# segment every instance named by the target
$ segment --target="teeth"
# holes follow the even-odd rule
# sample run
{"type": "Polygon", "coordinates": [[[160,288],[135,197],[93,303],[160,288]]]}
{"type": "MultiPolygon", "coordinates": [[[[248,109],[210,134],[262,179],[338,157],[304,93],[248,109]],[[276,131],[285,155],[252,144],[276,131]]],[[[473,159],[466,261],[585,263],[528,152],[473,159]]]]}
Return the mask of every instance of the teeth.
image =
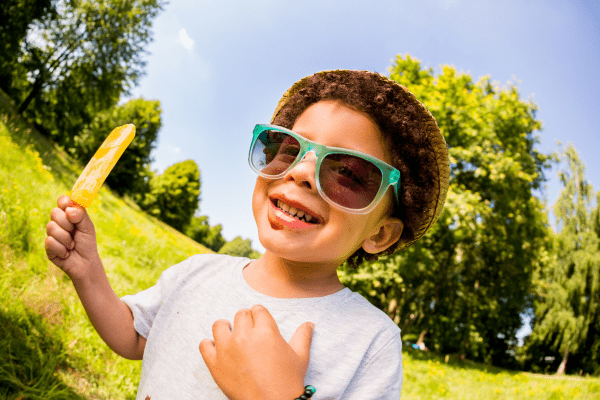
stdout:
{"type": "Polygon", "coordinates": [[[314,218],[314,217],[302,210],[297,210],[296,208],[292,207],[291,207],[280,200],[277,200],[277,207],[283,210],[287,213],[298,218],[299,219],[303,219],[309,222],[316,218],[314,218]]]}
{"type": "Polygon", "coordinates": [[[280,201],[278,203],[279,208],[283,209],[284,211],[289,212],[290,208],[291,207],[286,204],[280,201]]]}

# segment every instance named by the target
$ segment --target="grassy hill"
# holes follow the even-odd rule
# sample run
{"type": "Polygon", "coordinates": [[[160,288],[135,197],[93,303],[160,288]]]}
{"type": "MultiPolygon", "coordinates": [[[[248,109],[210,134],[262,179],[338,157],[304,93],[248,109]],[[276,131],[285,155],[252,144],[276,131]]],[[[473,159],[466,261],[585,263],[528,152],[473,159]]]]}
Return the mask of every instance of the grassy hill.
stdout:
{"type": "MultiPolygon", "coordinates": [[[[134,399],[142,362],[125,360],[114,353],[103,343],[90,324],[71,284],[65,274],[47,260],[44,249],[45,229],[51,211],[60,195],[68,193],[82,169],[54,144],[42,137],[26,123],[16,116],[9,100],[0,91],[0,399],[134,399]]],[[[164,269],[194,254],[210,251],[166,225],[141,212],[134,203],[116,197],[104,187],[94,203],[88,210],[97,230],[99,250],[110,282],[118,296],[137,292],[154,284],[164,269]]],[[[433,354],[406,349],[403,399],[595,399],[600,398],[600,379],[580,378],[551,379],[474,364],[433,354]]]]}
{"type": "MultiPolygon", "coordinates": [[[[70,281],[63,272],[47,260],[44,247],[45,228],[58,196],[68,193],[82,169],[54,144],[43,137],[15,115],[9,100],[0,92],[0,350],[0,393],[0,398],[55,399],[108,399],[135,398],[142,362],[123,359],[112,352],[101,340],[89,322],[70,281]],[[22,397],[9,395],[20,391],[22,397]]],[[[197,253],[207,253],[211,251],[140,210],[135,204],[119,198],[104,187],[88,211],[96,227],[99,251],[111,285],[119,296],[138,292],[154,284],[164,269],[197,253]]]]}

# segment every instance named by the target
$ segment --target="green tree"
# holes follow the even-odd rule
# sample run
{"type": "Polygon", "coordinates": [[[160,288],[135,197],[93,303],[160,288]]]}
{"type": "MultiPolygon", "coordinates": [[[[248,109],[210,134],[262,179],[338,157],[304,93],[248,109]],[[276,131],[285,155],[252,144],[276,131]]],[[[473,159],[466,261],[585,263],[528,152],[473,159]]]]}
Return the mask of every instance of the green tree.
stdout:
{"type": "Polygon", "coordinates": [[[600,373],[600,336],[599,332],[600,302],[600,239],[598,234],[600,225],[598,203],[593,207],[593,201],[599,199],[600,193],[594,195],[592,186],[585,178],[585,167],[573,146],[569,145],[563,153],[563,159],[567,164],[567,168],[560,171],[559,175],[563,188],[553,209],[559,229],[554,245],[554,257],[547,267],[540,270],[536,280],[535,315],[532,332],[527,341],[527,346],[530,350],[530,363],[539,364],[539,355],[556,355],[556,361],[560,360],[556,374],[564,374],[569,359],[575,371],[582,370],[589,373],[600,373]]]}
{"type": "Polygon", "coordinates": [[[145,65],[143,48],[150,40],[151,21],[163,5],[160,0],[56,0],[57,16],[47,14],[33,24],[29,34],[21,42],[22,52],[19,65],[13,70],[11,93],[16,100],[20,112],[24,112],[38,127],[42,132],[51,136],[67,149],[73,148],[74,140],[87,124],[100,112],[116,105],[122,95],[127,93],[143,73],[145,65]]]}
{"type": "Polygon", "coordinates": [[[151,152],[155,147],[158,134],[161,127],[161,109],[159,100],[147,100],[139,98],[131,100],[124,104],[111,108],[100,113],[74,139],[74,146],[77,150],[77,158],[85,163],[92,157],[110,132],[116,127],[131,123],[136,126],[136,136],[107,178],[106,183],[121,196],[127,194],[131,195],[137,203],[141,203],[146,193],[150,192],[150,183],[151,175],[149,166],[152,161],[151,152]]]}
{"type": "Polygon", "coordinates": [[[21,53],[20,43],[26,36],[30,25],[35,21],[45,16],[51,17],[57,15],[52,0],[3,0],[0,4],[0,88],[10,94],[10,89],[12,85],[12,72],[19,61],[19,57],[21,53]]]}
{"type": "Polygon", "coordinates": [[[432,68],[422,68],[420,62],[407,55],[397,57],[390,70],[392,79],[407,87],[432,112],[448,144],[451,167],[450,188],[443,213],[427,235],[414,245],[400,253],[360,267],[356,273],[343,269],[342,279],[387,313],[401,328],[404,334],[423,336],[428,347],[440,352],[463,354],[473,359],[508,366],[516,366],[508,353],[517,342],[516,333],[521,325],[520,315],[529,307],[533,269],[545,258],[544,245],[547,235],[547,219],[541,203],[532,193],[545,181],[544,172],[553,158],[534,149],[538,139],[535,133],[542,126],[535,116],[537,107],[533,102],[522,100],[514,83],[501,89],[486,76],[475,83],[470,75],[458,72],[452,67],[444,65],[437,76],[432,68]]]}
{"type": "Polygon", "coordinates": [[[241,257],[246,257],[254,259],[257,259],[261,257],[261,254],[253,249],[251,248],[251,239],[243,239],[239,236],[230,241],[225,244],[221,247],[218,253],[221,254],[227,254],[232,256],[241,257]]]}
{"type": "Polygon", "coordinates": [[[216,225],[211,227],[209,224],[209,220],[208,216],[194,216],[191,221],[190,225],[186,229],[185,234],[199,243],[205,246],[213,251],[218,252],[227,241],[221,235],[222,228],[221,224],[216,225]]]}
{"type": "Polygon", "coordinates": [[[146,194],[144,200],[140,203],[140,208],[183,233],[191,221],[199,205],[200,185],[200,171],[194,160],[187,160],[175,164],[167,168],[163,174],[153,176],[150,182],[150,192],[146,194]]]}

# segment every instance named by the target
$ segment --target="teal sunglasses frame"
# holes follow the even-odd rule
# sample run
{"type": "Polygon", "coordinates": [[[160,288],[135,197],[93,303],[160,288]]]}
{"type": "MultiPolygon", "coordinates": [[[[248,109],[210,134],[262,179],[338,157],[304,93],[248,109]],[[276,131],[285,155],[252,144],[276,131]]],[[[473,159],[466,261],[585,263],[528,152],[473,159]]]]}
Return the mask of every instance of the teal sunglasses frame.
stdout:
{"type": "Polygon", "coordinates": [[[318,191],[322,198],[335,207],[343,211],[354,214],[366,214],[372,211],[378,204],[384,196],[387,190],[391,185],[394,189],[394,193],[397,205],[399,204],[400,174],[399,170],[379,159],[361,152],[343,148],[325,146],[307,139],[295,132],[280,126],[268,124],[257,124],[254,129],[252,142],[250,148],[248,160],[250,167],[259,175],[268,179],[278,179],[283,177],[300,162],[303,160],[307,153],[312,151],[317,157],[315,168],[315,179],[318,191]],[[357,157],[370,162],[379,168],[382,175],[382,179],[378,192],[370,204],[364,208],[360,209],[354,209],[345,207],[331,200],[324,192],[321,187],[319,173],[323,159],[327,156],[333,154],[345,154],[357,157]],[[295,138],[300,145],[300,149],[296,158],[287,169],[277,175],[268,175],[263,173],[254,166],[252,162],[252,156],[258,138],[260,134],[268,130],[272,130],[282,132],[295,138]]]}

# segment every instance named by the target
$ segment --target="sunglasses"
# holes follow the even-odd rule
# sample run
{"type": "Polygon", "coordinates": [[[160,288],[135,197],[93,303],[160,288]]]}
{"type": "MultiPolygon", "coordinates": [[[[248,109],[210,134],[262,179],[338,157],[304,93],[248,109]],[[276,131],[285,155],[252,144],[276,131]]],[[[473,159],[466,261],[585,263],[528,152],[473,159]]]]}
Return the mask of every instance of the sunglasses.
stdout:
{"type": "Polygon", "coordinates": [[[366,214],[373,210],[385,194],[389,186],[394,186],[395,201],[399,200],[400,173],[397,169],[374,157],[360,152],[342,148],[330,147],[313,142],[288,129],[274,125],[259,124],[254,127],[253,138],[249,153],[249,163],[252,169],[262,177],[270,179],[278,179],[283,177],[311,151],[316,155],[315,179],[318,192],[331,205],[346,212],[357,214],[366,214]]]}

